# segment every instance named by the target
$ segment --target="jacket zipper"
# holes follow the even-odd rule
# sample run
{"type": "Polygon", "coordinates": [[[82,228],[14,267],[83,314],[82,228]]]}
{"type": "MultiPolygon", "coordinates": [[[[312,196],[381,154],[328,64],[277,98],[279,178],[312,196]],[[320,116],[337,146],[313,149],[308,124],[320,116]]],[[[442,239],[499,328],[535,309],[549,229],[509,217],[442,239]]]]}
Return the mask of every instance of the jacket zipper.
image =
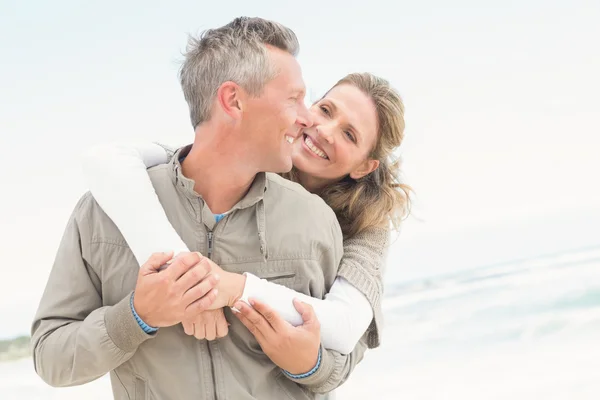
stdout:
{"type": "MultiPolygon", "coordinates": [[[[212,352],[210,347],[210,343],[206,340],[206,345],[209,355],[211,363],[211,368],[213,385],[213,389],[214,399],[218,400],[217,388],[216,381],[216,376],[212,352]]],[[[212,260],[213,246],[213,232],[209,229],[207,232],[207,242],[208,246],[207,253],[207,257],[212,260]]],[[[201,213],[203,207],[202,200],[198,199],[200,207],[201,213]]]]}
{"type": "Polygon", "coordinates": [[[208,244],[208,248],[207,255],[210,260],[212,255],[213,249],[213,232],[209,230],[207,234],[208,244]]]}
{"type": "MultiPolygon", "coordinates": [[[[207,348],[211,362],[211,368],[213,385],[214,395],[214,400],[218,400],[216,374],[210,343],[209,341],[206,341],[207,348]]],[[[207,235],[207,244],[208,242],[207,257],[212,260],[213,244],[213,234],[212,230],[208,230],[207,235]]]]}

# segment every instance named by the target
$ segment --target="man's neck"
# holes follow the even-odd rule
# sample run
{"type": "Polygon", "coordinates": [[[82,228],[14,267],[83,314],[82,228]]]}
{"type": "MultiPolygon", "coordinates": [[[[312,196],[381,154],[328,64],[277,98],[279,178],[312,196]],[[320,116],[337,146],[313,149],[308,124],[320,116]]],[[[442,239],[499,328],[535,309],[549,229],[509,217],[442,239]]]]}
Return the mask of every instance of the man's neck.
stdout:
{"type": "Polygon", "coordinates": [[[195,182],[194,189],[205,201],[213,213],[218,214],[229,211],[233,206],[241,200],[248,191],[259,171],[253,168],[246,151],[241,146],[235,135],[210,131],[211,127],[207,126],[196,131],[196,137],[192,147],[182,164],[182,171],[185,176],[195,182]]]}

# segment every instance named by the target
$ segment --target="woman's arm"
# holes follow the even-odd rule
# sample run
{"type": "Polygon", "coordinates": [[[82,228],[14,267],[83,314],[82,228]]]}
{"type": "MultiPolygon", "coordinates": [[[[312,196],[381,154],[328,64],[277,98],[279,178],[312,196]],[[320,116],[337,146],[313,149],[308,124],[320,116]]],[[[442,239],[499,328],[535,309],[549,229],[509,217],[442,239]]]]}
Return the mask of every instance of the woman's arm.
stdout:
{"type": "Polygon", "coordinates": [[[382,321],[381,298],[383,294],[383,272],[389,244],[390,231],[388,227],[371,227],[344,241],[344,252],[336,280],[324,300],[313,298],[296,292],[284,286],[274,284],[247,274],[246,285],[241,299],[247,302],[249,298],[256,298],[277,309],[284,319],[295,326],[302,324],[302,318],[291,303],[296,298],[313,306],[318,319],[321,323],[321,340],[325,348],[335,350],[342,354],[349,354],[368,329],[367,341],[368,347],[373,348],[380,345],[380,330],[382,321]]]}
{"type": "Polygon", "coordinates": [[[293,305],[293,300],[296,298],[312,306],[321,325],[321,340],[323,347],[347,354],[352,351],[369,326],[373,318],[373,313],[371,305],[365,295],[342,277],[337,277],[328,293],[323,300],[311,297],[288,288],[259,278],[246,272],[246,282],[243,294],[240,300],[247,302],[251,299],[256,299],[267,304],[272,307],[288,322],[294,326],[302,325],[303,321],[301,316],[293,305]]]}
{"type": "Polygon", "coordinates": [[[366,229],[354,236],[344,240],[344,252],[336,280],[324,300],[313,298],[296,292],[286,287],[261,280],[247,273],[246,285],[241,299],[247,302],[248,298],[256,298],[277,309],[285,320],[296,326],[302,323],[300,315],[292,305],[293,298],[297,298],[313,306],[318,319],[321,323],[321,340],[325,348],[337,351],[342,354],[349,354],[367,330],[367,346],[373,348],[379,346],[382,321],[381,299],[383,295],[383,273],[389,245],[390,231],[388,227],[375,226],[366,229]]]}
{"type": "Polygon", "coordinates": [[[146,262],[152,253],[160,251],[172,251],[176,254],[183,251],[189,251],[169,222],[155,192],[146,169],[168,161],[167,150],[158,144],[149,143],[130,143],[98,145],[85,152],[82,158],[83,173],[91,193],[108,216],[115,222],[140,265],[146,262]]]}
{"type": "MultiPolygon", "coordinates": [[[[103,209],[119,228],[140,264],[146,261],[152,253],[163,250],[168,251],[189,251],[169,222],[155,192],[145,169],[168,161],[167,151],[159,145],[148,143],[114,144],[98,146],[85,153],[83,170],[92,194],[103,209]]],[[[312,305],[321,324],[322,346],[346,354],[350,352],[367,329],[373,317],[373,310],[367,298],[344,278],[337,278],[325,300],[316,299],[277,284],[261,280],[247,273],[246,285],[242,299],[254,297],[267,303],[283,316],[285,320],[294,325],[302,324],[302,318],[293,305],[293,299],[297,298],[312,305]]]]}
{"type": "Polygon", "coordinates": [[[338,272],[338,277],[342,277],[364,294],[371,305],[373,313],[373,319],[369,327],[367,344],[369,348],[374,348],[380,345],[380,332],[382,324],[382,315],[381,300],[383,296],[383,277],[390,240],[391,232],[389,226],[373,226],[366,229],[352,237],[344,240],[344,254],[338,272]]]}

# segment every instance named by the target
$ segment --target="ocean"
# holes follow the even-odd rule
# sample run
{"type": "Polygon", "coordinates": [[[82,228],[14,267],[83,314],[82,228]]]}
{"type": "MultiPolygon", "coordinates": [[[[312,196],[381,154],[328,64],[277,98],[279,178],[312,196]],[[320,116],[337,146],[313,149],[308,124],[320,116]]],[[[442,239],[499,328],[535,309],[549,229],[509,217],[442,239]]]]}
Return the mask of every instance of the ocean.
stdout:
{"type": "MultiPolygon", "coordinates": [[[[336,399],[461,399],[509,399],[580,400],[600,398],[600,246],[598,246],[481,268],[414,282],[387,286],[384,303],[385,321],[382,347],[368,352],[349,380],[336,391],[336,399]]],[[[30,358],[16,362],[0,363],[0,398],[4,400],[23,399],[111,399],[109,381],[106,376],[95,382],[80,387],[64,389],[49,388],[35,375],[30,358]]]]}

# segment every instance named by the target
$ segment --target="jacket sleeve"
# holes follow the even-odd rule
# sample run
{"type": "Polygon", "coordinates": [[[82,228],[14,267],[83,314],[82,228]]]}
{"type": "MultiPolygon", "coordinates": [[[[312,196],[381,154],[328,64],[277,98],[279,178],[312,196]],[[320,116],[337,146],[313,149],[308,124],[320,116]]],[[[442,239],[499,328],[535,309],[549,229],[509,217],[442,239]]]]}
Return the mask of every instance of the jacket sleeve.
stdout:
{"type": "Polygon", "coordinates": [[[93,200],[89,194],[80,200],[65,229],[45,290],[43,294],[31,329],[33,357],[36,373],[49,385],[57,387],[79,385],[99,378],[131,358],[140,344],[153,336],[145,333],[138,325],[132,313],[130,303],[131,294],[113,306],[103,306],[101,280],[84,256],[85,248],[89,248],[91,235],[88,231],[86,240],[82,240],[82,233],[88,225],[85,217],[86,207],[93,200]]]}
{"type": "Polygon", "coordinates": [[[305,378],[295,378],[285,375],[289,379],[305,387],[309,390],[316,393],[327,393],[341,386],[348,378],[353,371],[356,365],[363,359],[367,346],[367,336],[364,335],[351,353],[347,355],[342,354],[333,350],[327,350],[321,346],[321,364],[315,373],[305,378]]]}
{"type": "MultiPolygon", "coordinates": [[[[333,350],[325,349],[321,344],[321,363],[315,372],[307,377],[297,378],[284,374],[287,378],[305,387],[309,390],[316,393],[327,393],[335,389],[345,382],[352,372],[357,364],[361,361],[367,348],[367,333],[359,341],[350,354],[345,355],[333,350]]],[[[329,251],[325,253],[321,260],[321,264],[324,268],[331,267],[328,263],[332,263],[334,270],[338,270],[343,253],[343,239],[341,230],[336,219],[333,225],[333,244],[329,251]]]]}

